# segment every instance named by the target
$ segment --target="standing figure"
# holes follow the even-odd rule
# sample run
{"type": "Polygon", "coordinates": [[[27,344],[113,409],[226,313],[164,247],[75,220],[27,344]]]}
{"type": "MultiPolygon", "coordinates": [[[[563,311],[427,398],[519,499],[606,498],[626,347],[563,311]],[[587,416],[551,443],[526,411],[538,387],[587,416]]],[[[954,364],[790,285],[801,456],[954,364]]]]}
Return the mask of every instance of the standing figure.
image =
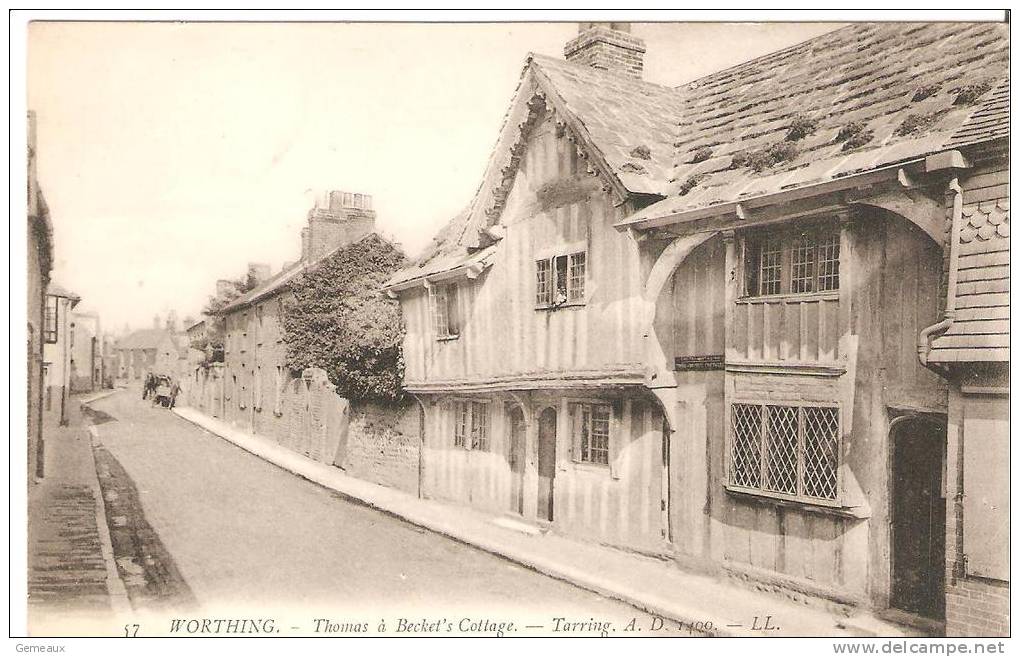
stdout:
{"type": "Polygon", "coordinates": [[[178,380],[174,379],[170,391],[170,397],[169,408],[173,409],[175,405],[177,397],[181,390],[178,380]]]}

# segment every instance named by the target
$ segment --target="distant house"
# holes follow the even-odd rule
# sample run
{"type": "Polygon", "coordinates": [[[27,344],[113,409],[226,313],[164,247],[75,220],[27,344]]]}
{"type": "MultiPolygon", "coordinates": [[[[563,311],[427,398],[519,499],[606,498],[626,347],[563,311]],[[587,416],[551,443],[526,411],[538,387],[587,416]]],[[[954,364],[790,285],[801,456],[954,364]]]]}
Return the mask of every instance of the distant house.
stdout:
{"type": "Polygon", "coordinates": [[[446,226],[418,262],[390,279],[385,289],[399,298],[407,324],[405,386],[425,407],[424,492],[590,539],[664,555],[762,586],[875,610],[952,635],[1008,635],[1008,433],[1005,378],[1008,359],[1008,38],[1005,24],[856,24],[672,89],[640,80],[644,45],[623,26],[585,25],[565,49],[566,61],[530,55],[478,192],[469,207],[446,226]]]}
{"type": "Polygon", "coordinates": [[[98,314],[74,311],[71,318],[71,366],[70,383],[72,392],[91,392],[103,387],[103,361],[100,320],[98,314]]]}
{"type": "Polygon", "coordinates": [[[116,343],[119,378],[130,381],[143,379],[147,373],[164,373],[171,374],[175,372],[180,354],[175,335],[165,328],[153,328],[134,331],[116,343]]]}
{"type": "Polygon", "coordinates": [[[28,466],[29,482],[44,475],[43,442],[43,414],[47,393],[44,370],[44,328],[46,323],[47,289],[49,284],[53,258],[53,231],[48,209],[36,176],[36,125],[34,113],[28,112],[28,126],[27,251],[27,368],[28,466]]]}
{"type": "Polygon", "coordinates": [[[55,283],[51,282],[47,290],[45,310],[45,318],[42,335],[44,346],[43,371],[44,399],[44,419],[64,424],[68,422],[68,398],[71,392],[71,367],[73,334],[70,327],[72,310],[80,300],[79,296],[55,283]]]}

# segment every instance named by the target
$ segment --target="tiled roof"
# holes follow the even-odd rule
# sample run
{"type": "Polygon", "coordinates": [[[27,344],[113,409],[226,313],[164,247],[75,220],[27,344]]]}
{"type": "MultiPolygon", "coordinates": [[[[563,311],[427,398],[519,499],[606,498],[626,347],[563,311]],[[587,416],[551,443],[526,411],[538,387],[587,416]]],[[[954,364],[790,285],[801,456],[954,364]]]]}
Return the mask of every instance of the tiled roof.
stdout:
{"type": "Polygon", "coordinates": [[[135,331],[118,341],[116,347],[118,349],[155,349],[166,340],[170,339],[170,334],[164,329],[142,329],[135,331]]]}
{"type": "Polygon", "coordinates": [[[921,157],[959,143],[968,135],[976,137],[1001,134],[999,115],[1007,99],[1008,53],[1008,26],[995,23],[858,23],[687,84],[679,126],[670,196],[622,222],[628,225],[652,217],[680,214],[726,202],[739,201],[838,178],[921,157]],[[996,120],[986,124],[979,113],[986,112],[996,120]]]}
{"type": "Polygon", "coordinates": [[[562,101],[556,109],[567,114],[583,127],[595,147],[627,190],[637,193],[664,194],[671,176],[673,157],[673,144],[677,130],[677,121],[682,105],[682,94],[676,89],[542,55],[532,54],[531,59],[562,101]]]}
{"type": "Polygon", "coordinates": [[[1008,137],[1009,131],[1009,81],[1008,77],[1001,80],[991,92],[983,96],[980,104],[967,120],[954,134],[946,145],[947,148],[954,148],[977,142],[1008,137]]]}
{"type": "Polygon", "coordinates": [[[933,362],[966,361],[1009,361],[1009,242],[1010,229],[1008,200],[1001,199],[964,206],[959,248],[959,272],[956,295],[957,313],[955,320],[945,334],[933,340],[929,360],[933,362]]]}
{"type": "Polygon", "coordinates": [[[76,302],[80,300],[80,296],[75,293],[54,282],[50,282],[47,288],[47,294],[51,296],[56,296],[70,299],[76,302]]]}
{"type": "Polygon", "coordinates": [[[917,158],[961,144],[1003,135],[1008,128],[1008,26],[995,23],[858,23],[722,71],[674,89],[540,55],[530,55],[483,183],[471,207],[450,221],[415,266],[397,274],[391,282],[459,266],[478,245],[478,232],[492,220],[489,196],[511,181],[516,149],[527,125],[523,110],[514,110],[535,93],[542,95],[604,163],[625,191],[666,197],[623,221],[622,225],[743,200],[840,178],[917,158]],[[525,84],[534,73],[536,90],[525,84]]]}
{"type": "Polygon", "coordinates": [[[499,140],[490,158],[487,175],[471,204],[446,224],[412,266],[397,273],[386,286],[450,270],[476,260],[476,249],[480,248],[479,232],[491,223],[507,190],[499,189],[511,183],[519,157],[520,142],[527,137],[528,121],[525,105],[537,94],[550,103],[558,114],[557,120],[578,133],[578,140],[594,151],[584,153],[603,161],[613,177],[629,192],[662,195],[668,187],[676,122],[680,106],[680,95],[675,89],[538,54],[529,54],[523,71],[521,82],[505,118],[499,140]]]}

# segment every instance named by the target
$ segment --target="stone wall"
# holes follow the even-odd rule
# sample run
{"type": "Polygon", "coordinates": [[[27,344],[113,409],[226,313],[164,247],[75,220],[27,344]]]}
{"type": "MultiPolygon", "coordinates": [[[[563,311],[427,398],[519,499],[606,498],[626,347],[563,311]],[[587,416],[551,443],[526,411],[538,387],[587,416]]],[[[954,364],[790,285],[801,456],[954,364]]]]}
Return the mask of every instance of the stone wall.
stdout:
{"type": "Polygon", "coordinates": [[[386,404],[365,402],[352,405],[346,457],[344,467],[350,475],[416,494],[419,486],[420,418],[418,405],[414,402],[386,404]]]}

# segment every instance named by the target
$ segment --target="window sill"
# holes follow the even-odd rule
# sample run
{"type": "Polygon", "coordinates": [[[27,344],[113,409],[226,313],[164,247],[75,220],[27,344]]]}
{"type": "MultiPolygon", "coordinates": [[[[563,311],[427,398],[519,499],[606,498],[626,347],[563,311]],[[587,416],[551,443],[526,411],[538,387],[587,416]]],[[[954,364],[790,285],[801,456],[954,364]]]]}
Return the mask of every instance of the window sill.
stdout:
{"type": "Polygon", "coordinates": [[[585,461],[573,460],[570,463],[577,469],[597,473],[602,472],[609,474],[611,470],[609,464],[594,463],[585,461]]]}
{"type": "Polygon", "coordinates": [[[832,291],[805,293],[788,293],[771,295],[755,296],[743,296],[736,299],[737,305],[777,302],[791,303],[792,302],[810,302],[834,300],[839,300],[839,290],[833,290],[832,291]]]}
{"type": "Polygon", "coordinates": [[[555,311],[561,309],[585,307],[586,303],[583,301],[575,301],[571,302],[566,302],[561,304],[551,305],[536,305],[533,310],[540,311],[555,311]]]}
{"type": "Polygon", "coordinates": [[[458,335],[438,336],[434,339],[438,342],[447,342],[456,340],[460,337],[459,333],[458,335]]]}
{"type": "Polygon", "coordinates": [[[796,509],[800,511],[858,519],[865,519],[870,518],[871,514],[865,507],[850,507],[844,506],[837,500],[808,500],[787,495],[727,484],[725,487],[727,494],[749,502],[762,505],[779,506],[796,509]]]}

